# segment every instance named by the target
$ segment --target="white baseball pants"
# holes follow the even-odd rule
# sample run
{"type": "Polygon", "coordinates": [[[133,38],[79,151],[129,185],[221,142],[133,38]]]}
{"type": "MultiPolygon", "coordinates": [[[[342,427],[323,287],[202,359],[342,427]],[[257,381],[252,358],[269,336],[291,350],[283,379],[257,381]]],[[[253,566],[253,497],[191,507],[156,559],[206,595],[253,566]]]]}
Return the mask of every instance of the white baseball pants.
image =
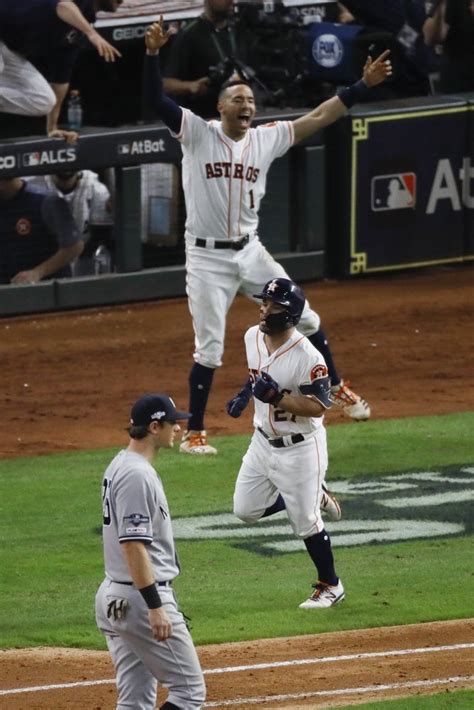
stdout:
{"type": "Polygon", "coordinates": [[[30,62],[20,55],[11,50],[0,40],[0,112],[4,112],[29,116],[40,116],[50,114],[56,103],[56,97],[49,83],[42,75],[30,62]]]}
{"type": "Polygon", "coordinates": [[[279,448],[272,447],[261,433],[256,430],[243,460],[236,482],[234,494],[234,515],[245,522],[252,523],[260,519],[266,509],[275,503],[279,493],[283,496],[289,521],[296,536],[304,539],[323,531],[324,525],[321,516],[320,507],[322,488],[328,463],[326,433],[323,427],[302,442],[287,447],[279,448]]]}
{"type": "MultiPolygon", "coordinates": [[[[214,368],[221,366],[223,354],[227,312],[239,291],[251,299],[254,294],[260,292],[265,283],[274,278],[290,278],[284,269],[269,253],[255,235],[244,249],[237,251],[230,249],[217,249],[198,247],[186,243],[186,285],[189,309],[192,317],[195,336],[195,347],[194,360],[203,366],[214,368]]],[[[307,301],[298,328],[304,335],[311,335],[319,329],[320,318],[309,306],[307,301]]]]}

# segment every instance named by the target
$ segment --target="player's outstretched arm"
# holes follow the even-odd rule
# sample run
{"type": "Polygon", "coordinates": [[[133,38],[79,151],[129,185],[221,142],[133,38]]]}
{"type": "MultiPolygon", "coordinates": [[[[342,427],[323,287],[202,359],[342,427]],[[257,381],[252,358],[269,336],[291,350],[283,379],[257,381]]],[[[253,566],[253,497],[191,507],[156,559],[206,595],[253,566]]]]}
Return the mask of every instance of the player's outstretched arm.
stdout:
{"type": "Polygon", "coordinates": [[[391,50],[386,50],[375,61],[369,56],[364,67],[362,79],[351,86],[341,91],[339,95],[325,101],[309,113],[293,121],[294,141],[296,143],[310,136],[319,130],[330,125],[345,115],[350,107],[359,100],[366,97],[371,89],[386,80],[392,73],[391,61],[387,58],[391,50]]]}
{"type": "Polygon", "coordinates": [[[175,133],[179,133],[181,128],[182,118],[182,108],[170,98],[164,94],[159,58],[159,51],[167,42],[173,32],[164,29],[163,16],[161,16],[160,21],[151,25],[147,30],[145,34],[146,57],[145,62],[145,94],[148,101],[156,110],[162,121],[175,133]]]}

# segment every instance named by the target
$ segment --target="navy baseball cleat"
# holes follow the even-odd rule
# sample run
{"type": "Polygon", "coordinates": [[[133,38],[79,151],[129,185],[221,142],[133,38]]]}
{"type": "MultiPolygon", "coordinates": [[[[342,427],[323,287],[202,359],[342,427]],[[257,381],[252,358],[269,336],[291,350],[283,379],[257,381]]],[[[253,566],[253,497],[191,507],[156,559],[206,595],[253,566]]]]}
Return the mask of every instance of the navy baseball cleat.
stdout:
{"type": "Polygon", "coordinates": [[[314,591],[308,599],[299,605],[299,608],[304,609],[321,609],[328,608],[343,601],[345,597],[345,591],[340,579],[335,587],[319,581],[314,585],[314,591]]]}

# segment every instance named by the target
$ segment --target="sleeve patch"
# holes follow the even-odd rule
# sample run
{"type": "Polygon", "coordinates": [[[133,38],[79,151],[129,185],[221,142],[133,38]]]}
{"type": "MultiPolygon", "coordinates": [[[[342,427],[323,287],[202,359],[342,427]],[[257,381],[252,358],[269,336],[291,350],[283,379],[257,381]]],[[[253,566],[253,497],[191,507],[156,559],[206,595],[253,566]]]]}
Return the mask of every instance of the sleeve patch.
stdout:
{"type": "MultiPolygon", "coordinates": [[[[150,519],[149,516],[144,515],[139,513],[133,513],[123,518],[123,523],[129,523],[136,527],[143,523],[149,523],[150,519]]],[[[129,530],[126,531],[129,532],[129,530]]]]}
{"type": "Polygon", "coordinates": [[[326,366],[326,365],[321,364],[317,364],[311,369],[310,378],[311,382],[315,381],[314,380],[323,378],[328,376],[328,370],[326,366]]]}

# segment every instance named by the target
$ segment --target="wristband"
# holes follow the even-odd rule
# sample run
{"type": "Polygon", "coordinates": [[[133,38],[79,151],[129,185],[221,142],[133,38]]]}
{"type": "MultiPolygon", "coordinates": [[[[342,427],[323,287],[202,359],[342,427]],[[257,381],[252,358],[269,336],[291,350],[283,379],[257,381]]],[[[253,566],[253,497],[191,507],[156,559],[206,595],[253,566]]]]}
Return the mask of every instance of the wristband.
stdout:
{"type": "Polygon", "coordinates": [[[141,594],[147,605],[148,609],[154,609],[158,608],[162,606],[162,602],[158,592],[154,583],[146,587],[142,588],[138,590],[141,594]]]}
{"type": "Polygon", "coordinates": [[[359,81],[352,85],[343,89],[339,94],[338,92],[338,97],[346,107],[346,108],[350,109],[354,104],[364,99],[369,93],[370,89],[363,80],[359,80],[359,81]]]}
{"type": "Polygon", "coordinates": [[[278,392],[272,400],[271,404],[275,407],[278,405],[284,396],[285,393],[283,392],[278,392]]]}

